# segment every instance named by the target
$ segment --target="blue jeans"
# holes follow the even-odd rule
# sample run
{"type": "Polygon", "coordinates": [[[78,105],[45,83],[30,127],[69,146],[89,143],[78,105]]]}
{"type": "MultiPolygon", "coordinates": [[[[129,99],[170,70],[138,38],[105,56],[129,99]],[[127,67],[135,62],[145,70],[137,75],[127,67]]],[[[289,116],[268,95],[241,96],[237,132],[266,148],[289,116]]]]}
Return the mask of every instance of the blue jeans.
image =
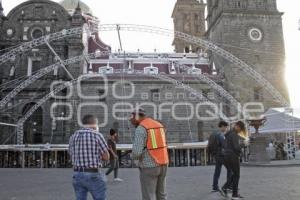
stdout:
{"type": "MultiPolygon", "coordinates": [[[[219,188],[219,184],[218,186],[220,176],[221,174],[222,167],[224,164],[224,157],[222,156],[216,156],[215,173],[214,171],[213,182],[213,190],[218,190],[219,188]]],[[[227,180],[230,180],[231,178],[231,173],[229,169],[227,169],[227,180]]]]}
{"type": "Polygon", "coordinates": [[[76,197],[76,200],[87,200],[87,196],[88,192],[90,192],[94,200],[106,200],[106,190],[107,190],[106,186],[106,182],[103,174],[97,173],[78,172],[74,172],[73,177],[73,181],[72,181],[76,197]]]}

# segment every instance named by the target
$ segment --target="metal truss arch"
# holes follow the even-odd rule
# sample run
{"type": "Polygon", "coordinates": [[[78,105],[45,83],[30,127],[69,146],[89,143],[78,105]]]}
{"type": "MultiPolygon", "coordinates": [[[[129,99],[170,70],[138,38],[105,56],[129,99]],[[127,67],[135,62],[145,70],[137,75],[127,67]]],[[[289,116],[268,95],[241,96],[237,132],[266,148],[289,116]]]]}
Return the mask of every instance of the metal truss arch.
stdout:
{"type": "MultiPolygon", "coordinates": [[[[195,75],[196,74],[189,74],[191,75],[195,78],[205,82],[207,84],[220,94],[220,95],[226,99],[231,103],[229,104],[237,107],[235,108],[239,108],[241,107],[241,103],[236,100],[231,94],[218,84],[207,76],[203,74],[199,74],[195,75]]],[[[179,65],[179,68],[185,71],[191,68],[185,65],[179,65]]]]}
{"type": "MultiPolygon", "coordinates": [[[[59,60],[58,62],[54,64],[44,68],[38,71],[16,87],[0,101],[0,109],[4,108],[5,105],[11,100],[20,92],[31,84],[33,83],[45,75],[57,68],[61,66],[61,61],[59,60]]],[[[99,53],[93,53],[86,56],[84,55],[79,56],[68,59],[63,61],[65,65],[67,65],[75,63],[83,60],[87,58],[92,59],[100,56],[101,55],[107,55],[110,53],[108,52],[103,52],[99,53]]]]}
{"type": "MultiPolygon", "coordinates": [[[[126,31],[143,32],[168,36],[173,36],[176,38],[204,47],[209,50],[215,53],[224,58],[238,67],[248,75],[256,81],[270,93],[275,100],[279,102],[283,106],[289,106],[289,102],[273,87],[271,83],[264,78],[264,77],[243,61],[232,54],[209,41],[193,36],[184,33],[162,28],[150,26],[130,24],[118,24],[118,26],[115,24],[102,24],[97,29],[91,30],[91,32],[104,31],[117,31],[118,28],[120,32],[121,31],[126,31]]],[[[14,58],[16,54],[23,53],[21,52],[27,51],[35,47],[40,45],[45,44],[45,41],[52,41],[60,39],[66,37],[74,35],[81,34],[84,29],[80,27],[66,30],[65,30],[45,36],[23,44],[14,49],[7,53],[0,56],[0,64],[14,58]]]]}
{"type": "MultiPolygon", "coordinates": [[[[260,74],[251,67],[246,63],[240,59],[229,52],[209,41],[184,33],[167,29],[157,27],[140,25],[128,24],[119,25],[119,30],[124,31],[144,32],[149,33],[162,35],[169,36],[174,36],[174,37],[185,41],[191,43],[198,45],[205,48],[222,57],[232,63],[243,71],[257,82],[270,93],[275,100],[279,102],[282,106],[289,107],[289,103],[280,93],[277,89],[273,87],[273,85],[260,74]]],[[[116,30],[116,26],[115,28],[114,25],[100,25],[99,28],[100,31],[107,31],[116,30]]]]}
{"type": "MultiPolygon", "coordinates": [[[[30,109],[23,117],[18,120],[17,125],[17,144],[23,144],[24,129],[24,124],[29,117],[41,106],[52,97],[56,94],[64,89],[77,83],[78,79],[74,79],[72,80],[64,83],[60,85],[53,90],[42,98],[32,107],[30,109]]],[[[173,79],[163,74],[146,74],[142,72],[144,71],[131,71],[132,74],[147,76],[169,82],[177,86],[179,86],[183,88],[187,91],[198,97],[200,101],[202,101],[212,103],[209,100],[196,90],[190,87],[175,79],[173,79]]],[[[227,117],[221,112],[219,117],[223,119],[227,119],[227,117]]],[[[123,70],[115,73],[125,73],[127,72],[123,70]]],[[[81,58],[77,57],[77,59],[72,60],[76,62],[79,59],[81,58]]],[[[81,80],[85,80],[84,76],[81,80]]],[[[86,77],[89,78],[89,76],[86,77]]],[[[49,68],[51,67],[50,65],[49,68]]]]}
{"type": "MultiPolygon", "coordinates": [[[[17,123],[17,144],[23,144],[24,129],[24,124],[29,117],[41,106],[54,95],[58,93],[64,89],[77,83],[78,79],[75,79],[64,83],[60,85],[42,98],[32,107],[30,109],[17,123]]],[[[192,93],[202,101],[211,102],[207,99],[200,93],[196,90],[186,85],[181,82],[161,74],[151,75],[153,74],[145,74],[141,72],[143,71],[136,71],[132,74],[140,75],[144,75],[166,81],[181,87],[192,93]]],[[[223,113],[220,113],[220,117],[224,119],[227,118],[223,113]]],[[[84,78],[80,79],[84,81],[84,78]]]]}

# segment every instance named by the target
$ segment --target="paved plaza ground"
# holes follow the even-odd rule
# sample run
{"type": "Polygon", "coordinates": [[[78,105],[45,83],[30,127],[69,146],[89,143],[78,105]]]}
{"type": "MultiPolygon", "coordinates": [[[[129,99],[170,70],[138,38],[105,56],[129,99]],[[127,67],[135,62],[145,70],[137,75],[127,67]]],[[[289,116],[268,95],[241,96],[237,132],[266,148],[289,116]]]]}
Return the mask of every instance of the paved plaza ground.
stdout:
{"type": "MultiPolygon", "coordinates": [[[[71,169],[0,169],[0,200],[75,200],[71,183],[71,179],[72,173],[71,169]]],[[[243,167],[241,178],[241,192],[248,200],[300,200],[300,167],[274,167],[270,168],[264,167],[243,167]]],[[[210,193],[211,175],[213,172],[213,167],[209,166],[208,167],[170,168],[168,175],[168,186],[169,200],[220,200],[225,199],[217,194],[210,193]]],[[[124,179],[124,183],[113,183],[109,177],[108,183],[109,193],[108,200],[140,200],[140,191],[138,179],[138,169],[121,169],[120,173],[120,177],[124,179]]],[[[225,180],[223,175],[221,183],[225,180]]]]}

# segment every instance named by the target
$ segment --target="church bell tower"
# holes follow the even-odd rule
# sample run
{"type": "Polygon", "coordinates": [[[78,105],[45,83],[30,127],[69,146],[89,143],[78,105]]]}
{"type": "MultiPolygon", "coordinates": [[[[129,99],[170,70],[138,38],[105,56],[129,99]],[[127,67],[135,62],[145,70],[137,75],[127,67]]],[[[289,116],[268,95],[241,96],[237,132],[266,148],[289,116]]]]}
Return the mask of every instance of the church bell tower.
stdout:
{"type": "MultiPolygon", "coordinates": [[[[283,13],[279,12],[277,8],[276,0],[207,0],[207,6],[208,14],[207,19],[208,25],[207,36],[209,40],[228,51],[245,62],[266,79],[288,100],[288,93],[285,81],[285,53],[282,20],[283,13]]],[[[242,103],[251,102],[262,102],[266,110],[271,107],[280,106],[265,89],[263,86],[259,84],[234,65],[218,56],[213,54],[212,58],[218,71],[224,75],[227,90],[231,92],[234,97],[242,103]]]]}
{"type": "MultiPolygon", "coordinates": [[[[177,1],[174,8],[172,16],[174,24],[174,30],[176,31],[183,32],[190,35],[198,37],[203,37],[205,33],[205,10],[206,4],[202,1],[204,0],[177,0],[177,1]]],[[[188,43],[182,40],[175,38],[173,42],[174,47],[176,52],[181,53],[196,52],[200,51],[200,48],[193,44],[188,43]]]]}

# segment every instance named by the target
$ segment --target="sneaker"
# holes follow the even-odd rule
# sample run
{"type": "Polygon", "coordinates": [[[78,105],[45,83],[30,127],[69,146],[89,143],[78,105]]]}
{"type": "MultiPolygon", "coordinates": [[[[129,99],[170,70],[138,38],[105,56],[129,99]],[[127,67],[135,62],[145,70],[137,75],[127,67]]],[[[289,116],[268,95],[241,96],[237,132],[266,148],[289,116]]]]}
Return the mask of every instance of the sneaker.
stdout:
{"type": "Polygon", "coordinates": [[[219,192],[221,190],[219,189],[212,189],[211,193],[212,191],[214,193],[215,192],[219,192]]]}
{"type": "Polygon", "coordinates": [[[220,191],[219,189],[220,194],[224,197],[227,197],[227,189],[223,187],[222,187],[220,191]]]}
{"type": "Polygon", "coordinates": [[[123,179],[117,178],[116,179],[115,177],[114,182],[123,182],[123,179]]]}
{"type": "Polygon", "coordinates": [[[239,194],[238,195],[234,195],[232,196],[232,200],[239,200],[245,198],[239,194]]]}

